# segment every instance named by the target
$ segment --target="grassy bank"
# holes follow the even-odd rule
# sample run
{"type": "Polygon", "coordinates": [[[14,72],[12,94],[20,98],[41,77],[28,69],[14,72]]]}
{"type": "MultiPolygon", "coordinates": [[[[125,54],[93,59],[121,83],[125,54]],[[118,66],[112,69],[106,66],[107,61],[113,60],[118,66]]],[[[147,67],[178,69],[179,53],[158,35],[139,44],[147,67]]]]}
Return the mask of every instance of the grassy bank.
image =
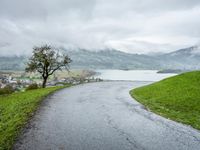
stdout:
{"type": "Polygon", "coordinates": [[[142,87],[131,90],[130,93],[133,97],[152,111],[167,118],[190,125],[196,129],[200,129],[200,71],[193,71],[195,72],[184,73],[180,75],[166,79],[156,83],[142,87]]]}
{"type": "Polygon", "coordinates": [[[41,101],[44,97],[57,90],[63,88],[63,87],[59,86],[61,87],[53,87],[42,89],[32,90],[24,92],[16,93],[10,95],[4,96],[0,96],[0,150],[3,149],[11,149],[12,146],[16,138],[19,133],[21,128],[26,124],[28,120],[39,105],[41,101]]]}

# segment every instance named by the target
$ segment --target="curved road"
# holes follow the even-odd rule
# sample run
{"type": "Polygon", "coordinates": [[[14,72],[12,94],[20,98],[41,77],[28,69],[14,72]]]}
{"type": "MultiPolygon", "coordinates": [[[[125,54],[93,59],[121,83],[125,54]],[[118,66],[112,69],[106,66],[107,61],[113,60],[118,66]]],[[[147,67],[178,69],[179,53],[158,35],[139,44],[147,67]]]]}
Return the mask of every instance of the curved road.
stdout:
{"type": "Polygon", "coordinates": [[[130,97],[129,92],[130,89],[147,84],[149,82],[116,82],[105,82],[84,84],[61,90],[62,91],[57,92],[45,100],[41,107],[29,124],[24,130],[23,133],[16,143],[13,149],[40,150],[54,150],[58,149],[77,150],[200,150],[200,132],[187,126],[166,119],[145,110],[142,105],[141,105],[130,97]]]}

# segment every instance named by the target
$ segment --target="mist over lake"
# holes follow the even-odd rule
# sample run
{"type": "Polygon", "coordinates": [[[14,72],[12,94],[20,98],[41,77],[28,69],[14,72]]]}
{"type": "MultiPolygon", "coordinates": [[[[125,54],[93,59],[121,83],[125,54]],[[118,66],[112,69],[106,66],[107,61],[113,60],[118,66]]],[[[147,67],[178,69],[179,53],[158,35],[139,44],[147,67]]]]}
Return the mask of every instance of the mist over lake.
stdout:
{"type": "Polygon", "coordinates": [[[96,70],[97,74],[95,77],[100,78],[104,80],[116,80],[133,81],[159,81],[163,79],[177,75],[178,74],[172,73],[158,73],[157,74],[158,70],[112,70],[106,69],[108,70],[96,70]]]}

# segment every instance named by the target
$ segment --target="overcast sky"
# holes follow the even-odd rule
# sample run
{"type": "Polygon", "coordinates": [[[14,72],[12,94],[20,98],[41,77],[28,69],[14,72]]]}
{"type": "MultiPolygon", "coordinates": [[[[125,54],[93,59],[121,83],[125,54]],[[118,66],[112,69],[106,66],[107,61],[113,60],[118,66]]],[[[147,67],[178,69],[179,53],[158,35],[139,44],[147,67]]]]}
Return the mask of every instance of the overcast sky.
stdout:
{"type": "Polygon", "coordinates": [[[34,45],[39,45],[47,43],[57,46],[62,46],[68,48],[83,48],[93,50],[97,50],[107,48],[112,48],[127,52],[136,53],[161,52],[167,52],[194,45],[200,43],[200,0],[0,0],[0,55],[11,54],[28,54],[31,52],[34,45]]]}

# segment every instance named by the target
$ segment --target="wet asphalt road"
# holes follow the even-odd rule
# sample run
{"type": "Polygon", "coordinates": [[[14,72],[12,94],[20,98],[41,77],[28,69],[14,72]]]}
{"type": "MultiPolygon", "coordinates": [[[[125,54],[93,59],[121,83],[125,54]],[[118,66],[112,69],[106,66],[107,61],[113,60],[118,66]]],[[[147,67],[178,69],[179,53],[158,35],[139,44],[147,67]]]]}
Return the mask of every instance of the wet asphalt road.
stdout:
{"type": "Polygon", "coordinates": [[[200,132],[189,127],[166,119],[147,111],[137,102],[130,97],[129,92],[130,89],[147,84],[149,82],[121,82],[108,82],[92,83],[76,86],[57,92],[45,100],[41,107],[25,129],[15,145],[13,149],[40,150],[54,150],[58,149],[75,150],[200,150],[200,132]]]}

